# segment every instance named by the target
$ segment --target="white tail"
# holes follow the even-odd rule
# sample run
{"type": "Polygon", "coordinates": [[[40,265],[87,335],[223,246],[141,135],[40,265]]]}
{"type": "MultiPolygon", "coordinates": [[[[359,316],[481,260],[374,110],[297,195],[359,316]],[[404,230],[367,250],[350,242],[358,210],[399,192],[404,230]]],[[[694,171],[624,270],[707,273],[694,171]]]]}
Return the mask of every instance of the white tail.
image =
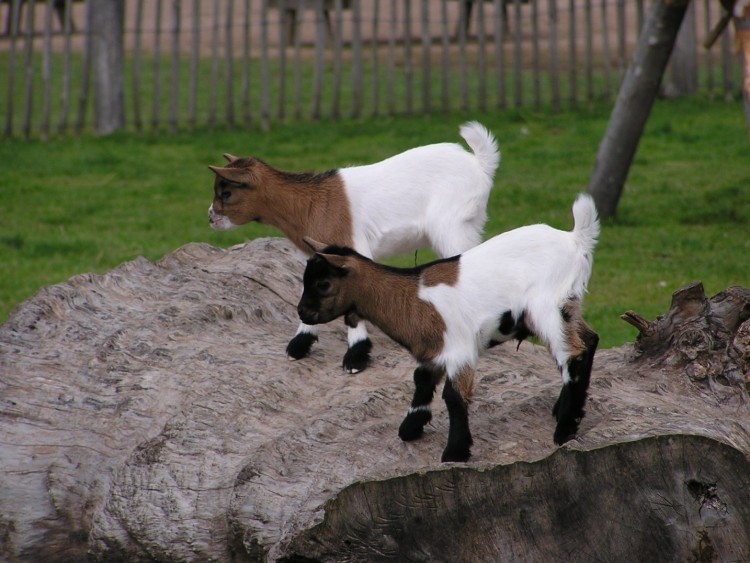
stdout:
{"type": "Polygon", "coordinates": [[[477,121],[464,123],[460,128],[460,133],[471,149],[479,161],[482,168],[489,177],[493,178],[501,158],[495,138],[490,131],[477,121]]]}
{"type": "Polygon", "coordinates": [[[596,244],[600,231],[600,227],[596,207],[593,198],[587,194],[580,194],[575,201],[572,209],[574,220],[574,227],[573,232],[577,243],[585,255],[591,255],[596,244]]]}

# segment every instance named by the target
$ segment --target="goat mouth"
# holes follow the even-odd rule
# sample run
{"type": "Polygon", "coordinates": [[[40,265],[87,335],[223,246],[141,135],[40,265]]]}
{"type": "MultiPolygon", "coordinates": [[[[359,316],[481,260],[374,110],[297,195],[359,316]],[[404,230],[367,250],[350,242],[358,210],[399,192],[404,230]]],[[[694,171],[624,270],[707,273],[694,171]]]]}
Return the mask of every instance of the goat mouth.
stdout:
{"type": "Polygon", "coordinates": [[[303,311],[299,311],[298,313],[301,321],[306,324],[311,325],[318,324],[320,316],[319,313],[315,312],[303,311]]]}
{"type": "Polygon", "coordinates": [[[226,216],[213,214],[209,216],[209,224],[212,229],[219,231],[224,231],[229,230],[234,228],[235,226],[226,216]]]}

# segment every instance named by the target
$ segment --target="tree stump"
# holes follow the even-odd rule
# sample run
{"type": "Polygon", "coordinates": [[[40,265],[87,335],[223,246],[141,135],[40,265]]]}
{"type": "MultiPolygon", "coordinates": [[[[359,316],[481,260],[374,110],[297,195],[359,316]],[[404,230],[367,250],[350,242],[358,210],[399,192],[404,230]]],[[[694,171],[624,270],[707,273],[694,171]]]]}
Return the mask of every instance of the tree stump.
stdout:
{"type": "Polygon", "coordinates": [[[635,346],[639,361],[652,369],[665,366],[681,371],[693,382],[705,382],[719,399],[730,402],[734,400],[747,405],[750,384],[750,323],[745,322],[750,318],[750,289],[738,287],[731,287],[710,299],[706,297],[702,283],[695,282],[675,292],[668,312],[651,323],[633,311],[626,312],[621,318],[639,329],[639,333],[635,346]]]}
{"type": "Polygon", "coordinates": [[[302,258],[285,239],[261,239],[226,250],[188,244],[155,264],[140,258],[101,276],[85,274],[43,290],[17,308],[0,328],[0,561],[351,561],[750,560],[750,408],[746,397],[750,351],[749,290],[733,287],[709,300],[697,284],[676,292],[670,312],[650,323],[633,312],[627,316],[642,332],[635,344],[597,352],[586,413],[577,438],[561,448],[554,447],[552,407],[560,388],[559,374],[545,350],[530,343],[492,348],[481,358],[470,416],[475,443],[470,463],[442,464],[438,461],[447,436],[447,412],[436,399],[433,420],[421,440],[403,444],[396,433],[412,394],[413,359],[374,329],[373,366],[359,375],[346,375],[339,366],[347,335],[343,323],[325,326],[310,358],[291,363],[285,356],[285,345],[298,323],[295,309],[301,290],[302,258]]]}

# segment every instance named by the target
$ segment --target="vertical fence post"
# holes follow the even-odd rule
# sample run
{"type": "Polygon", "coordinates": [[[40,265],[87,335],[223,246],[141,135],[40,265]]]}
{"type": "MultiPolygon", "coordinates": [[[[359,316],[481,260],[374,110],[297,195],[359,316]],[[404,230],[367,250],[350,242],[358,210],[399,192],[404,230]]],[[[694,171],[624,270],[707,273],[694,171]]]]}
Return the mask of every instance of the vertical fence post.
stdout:
{"type": "MultiPolygon", "coordinates": [[[[323,80],[325,69],[325,45],[326,41],[325,16],[325,7],[323,1],[319,0],[315,5],[315,56],[313,82],[313,95],[311,117],[316,120],[322,118],[322,104],[323,80]]],[[[342,7],[341,2],[337,2],[336,6],[337,14],[337,19],[341,19],[341,11],[342,7]]],[[[337,33],[341,34],[341,26],[339,21],[337,33]]],[[[338,40],[341,41],[340,35],[338,40]]]]}
{"type": "Polygon", "coordinates": [[[24,114],[22,128],[24,138],[28,140],[31,135],[31,126],[33,99],[34,67],[33,62],[33,44],[35,1],[29,0],[28,4],[25,37],[25,51],[24,56],[25,78],[25,86],[24,90],[25,96],[24,114]]]}
{"type": "Polygon", "coordinates": [[[577,84],[578,78],[577,69],[578,71],[577,54],[577,40],[578,36],[576,23],[577,19],[575,0],[569,0],[568,8],[569,18],[569,37],[568,35],[569,47],[568,64],[569,68],[568,72],[569,88],[569,107],[574,110],[578,107],[578,89],[577,84]]]}
{"type": "Polygon", "coordinates": [[[443,112],[447,112],[450,107],[450,48],[448,27],[447,0],[441,0],[441,79],[441,108],[443,112]]]}
{"type": "Polygon", "coordinates": [[[225,114],[226,124],[229,129],[234,128],[235,124],[234,97],[234,90],[233,81],[234,73],[233,68],[234,64],[233,48],[234,0],[228,0],[226,7],[226,16],[224,29],[225,63],[224,69],[225,97],[225,114]]]}
{"type": "Polygon", "coordinates": [[[97,134],[104,135],[112,133],[124,127],[125,122],[123,84],[124,64],[124,3],[117,0],[89,0],[91,7],[89,14],[90,20],[87,32],[91,35],[92,50],[90,54],[91,58],[93,74],[94,126],[97,134]]]}
{"type": "Polygon", "coordinates": [[[431,76],[431,41],[429,24],[430,16],[430,12],[428,4],[428,0],[422,0],[421,5],[421,13],[422,47],[422,110],[426,112],[431,112],[431,90],[430,86],[431,76]]]}
{"type": "Polygon", "coordinates": [[[487,110],[487,72],[486,49],[485,14],[484,0],[477,2],[476,16],[477,32],[477,67],[478,71],[477,75],[478,81],[477,87],[478,89],[478,109],[483,112],[487,110]]]}
{"type": "Polygon", "coordinates": [[[507,106],[505,79],[505,67],[504,50],[505,32],[509,27],[507,20],[507,11],[504,5],[505,0],[494,0],[494,16],[495,54],[496,92],[498,109],[504,110],[507,106]]]}
{"type": "Polygon", "coordinates": [[[177,131],[178,125],[179,90],[180,62],[180,42],[181,20],[181,0],[172,0],[172,13],[171,38],[172,42],[171,49],[172,53],[170,91],[168,127],[169,132],[173,134],[177,131]]]}
{"type": "Polygon", "coordinates": [[[412,115],[413,105],[412,101],[414,73],[412,62],[412,48],[411,25],[412,19],[411,0],[403,0],[404,12],[403,40],[404,50],[404,63],[403,67],[404,71],[405,87],[405,111],[407,115],[412,115]]]}
{"type": "Polygon", "coordinates": [[[371,74],[372,116],[377,116],[379,112],[379,70],[378,47],[378,37],[379,29],[380,9],[379,0],[374,0],[371,34],[371,74]]]}
{"type": "Polygon", "coordinates": [[[144,0],[137,0],[135,16],[135,31],[133,53],[132,87],[133,109],[133,120],[136,131],[141,131],[143,122],[141,108],[141,82],[142,52],[143,5],[144,0]]]}
{"type": "Polygon", "coordinates": [[[549,69],[550,79],[549,81],[551,106],[553,111],[559,112],[561,108],[560,93],[560,84],[558,68],[558,52],[559,48],[558,39],[558,14],[556,0],[550,0],[548,4],[548,17],[549,41],[549,69]]]}
{"type": "Polygon", "coordinates": [[[51,96],[51,73],[52,41],[51,37],[52,33],[52,22],[53,0],[47,0],[45,10],[44,30],[42,76],[42,85],[43,89],[42,108],[41,137],[44,141],[49,140],[50,126],[51,96]]]}
{"type": "Polygon", "coordinates": [[[250,11],[251,9],[250,0],[244,0],[243,42],[243,49],[241,79],[241,102],[244,126],[249,127],[252,121],[252,115],[250,97],[250,87],[251,77],[250,66],[251,60],[250,56],[251,50],[251,20],[250,11]]]}
{"type": "Polygon", "coordinates": [[[7,138],[11,137],[13,130],[14,87],[14,83],[16,67],[16,45],[18,34],[18,18],[17,14],[21,11],[20,0],[11,0],[8,16],[9,18],[8,27],[8,31],[10,35],[10,45],[8,59],[7,90],[6,107],[6,118],[4,128],[4,136],[7,138]]]}
{"type": "Polygon", "coordinates": [[[192,36],[190,62],[190,72],[188,94],[188,121],[190,129],[195,129],[197,122],[196,112],[197,104],[197,92],[200,56],[200,0],[192,0],[192,11],[191,15],[192,19],[192,36]]]}
{"type": "Polygon", "coordinates": [[[58,132],[63,133],[67,128],[70,97],[71,69],[71,44],[72,22],[72,0],[65,0],[64,9],[64,15],[63,32],[64,36],[63,53],[63,71],[60,99],[60,117],[58,127],[58,132]]]}

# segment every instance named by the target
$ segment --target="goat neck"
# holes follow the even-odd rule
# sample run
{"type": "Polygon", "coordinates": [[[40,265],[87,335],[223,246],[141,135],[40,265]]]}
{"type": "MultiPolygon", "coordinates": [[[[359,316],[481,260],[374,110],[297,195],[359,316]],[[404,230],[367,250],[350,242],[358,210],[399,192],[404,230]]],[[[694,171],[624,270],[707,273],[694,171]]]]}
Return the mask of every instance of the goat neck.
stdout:
{"type": "Polygon", "coordinates": [[[426,362],[435,358],[442,350],[445,325],[442,317],[431,304],[419,298],[419,290],[424,276],[430,272],[430,267],[410,269],[393,268],[377,264],[366,259],[357,259],[358,265],[356,284],[352,289],[352,301],[357,315],[373,323],[392,339],[406,348],[419,362],[426,362]]]}

